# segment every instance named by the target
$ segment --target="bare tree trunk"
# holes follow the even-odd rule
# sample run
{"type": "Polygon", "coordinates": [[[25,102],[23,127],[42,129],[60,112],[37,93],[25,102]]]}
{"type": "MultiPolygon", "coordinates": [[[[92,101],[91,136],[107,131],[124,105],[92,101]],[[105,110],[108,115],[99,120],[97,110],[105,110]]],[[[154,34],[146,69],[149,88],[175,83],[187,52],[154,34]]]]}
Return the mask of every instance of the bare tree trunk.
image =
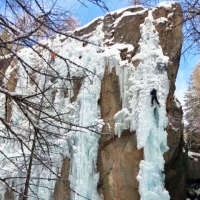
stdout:
{"type": "Polygon", "coordinates": [[[25,186],[23,194],[23,200],[27,200],[28,198],[29,182],[30,182],[31,170],[34,156],[36,137],[37,132],[35,132],[34,135],[32,146],[31,151],[30,160],[27,172],[26,180],[25,182],[25,186]]]}

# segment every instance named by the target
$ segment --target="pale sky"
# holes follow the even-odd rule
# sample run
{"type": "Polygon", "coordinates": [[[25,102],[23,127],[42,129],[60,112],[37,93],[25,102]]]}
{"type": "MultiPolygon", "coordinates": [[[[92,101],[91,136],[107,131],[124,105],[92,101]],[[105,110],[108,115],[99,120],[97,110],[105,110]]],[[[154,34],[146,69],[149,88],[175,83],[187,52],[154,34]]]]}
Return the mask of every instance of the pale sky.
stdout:
{"type": "MultiPolygon", "coordinates": [[[[176,96],[180,101],[183,106],[184,102],[184,96],[188,86],[189,80],[189,78],[195,66],[199,60],[199,56],[193,56],[189,55],[191,56],[184,56],[186,57],[186,61],[185,62],[183,56],[180,63],[179,70],[176,81],[176,90],[175,94],[176,96]]],[[[68,9],[77,16],[81,23],[81,25],[88,23],[95,18],[101,16],[105,16],[106,12],[107,11],[102,11],[99,7],[93,4],[89,3],[87,3],[87,7],[86,7],[82,5],[76,0],[60,0],[58,1],[62,2],[62,6],[63,6],[71,9],[68,9]]],[[[128,4],[129,0],[105,0],[106,4],[109,9],[109,11],[111,11],[122,8],[128,6],[128,4]]],[[[87,0],[82,0],[82,2],[87,2],[87,0]]]]}
{"type": "Polygon", "coordinates": [[[185,92],[186,92],[189,85],[189,81],[191,73],[192,73],[194,68],[200,60],[199,61],[199,57],[197,54],[196,56],[188,55],[185,61],[183,56],[181,57],[181,61],[179,66],[179,70],[177,75],[176,84],[176,90],[175,94],[178,99],[180,100],[182,105],[184,104],[184,98],[185,92]]]}

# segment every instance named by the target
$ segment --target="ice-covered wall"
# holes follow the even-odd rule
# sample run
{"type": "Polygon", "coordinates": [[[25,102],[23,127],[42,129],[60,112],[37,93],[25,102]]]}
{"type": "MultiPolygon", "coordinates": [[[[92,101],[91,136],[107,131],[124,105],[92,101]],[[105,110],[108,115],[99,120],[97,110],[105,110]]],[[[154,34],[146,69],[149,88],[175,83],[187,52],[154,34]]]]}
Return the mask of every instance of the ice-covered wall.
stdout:
{"type": "Polygon", "coordinates": [[[121,111],[115,115],[116,126],[115,127],[116,134],[120,136],[123,130],[128,129],[132,131],[136,131],[137,139],[137,145],[138,149],[143,148],[144,150],[144,159],[140,163],[140,170],[137,178],[139,182],[139,191],[142,200],[151,199],[170,199],[169,195],[164,186],[164,177],[163,173],[164,169],[164,161],[163,154],[168,150],[167,143],[167,132],[165,131],[168,121],[166,114],[166,102],[169,91],[169,83],[166,68],[169,57],[163,55],[163,52],[159,42],[158,34],[153,24],[152,12],[150,10],[141,29],[141,38],[139,44],[139,52],[132,58],[140,61],[136,68],[133,66],[129,68],[129,75],[128,79],[124,81],[127,86],[124,94],[126,103],[123,103],[123,111],[121,111]],[[156,102],[154,102],[154,106],[151,106],[150,92],[154,87],[158,93],[158,97],[161,107],[158,106],[156,102]],[[127,120],[124,120],[125,116],[127,120]],[[130,126],[127,126],[128,122],[130,126]]]}
{"type": "MultiPolygon", "coordinates": [[[[44,138],[39,138],[36,143],[35,154],[31,171],[31,184],[29,190],[29,199],[35,199],[40,198],[50,200],[53,196],[53,191],[64,157],[69,157],[71,161],[69,178],[71,191],[71,199],[100,199],[97,190],[97,185],[99,178],[97,171],[97,165],[98,141],[101,135],[101,130],[103,123],[100,116],[100,108],[97,103],[100,97],[101,81],[104,75],[104,69],[107,64],[111,67],[119,66],[120,58],[119,50],[116,48],[107,48],[103,46],[104,34],[102,30],[102,23],[95,30],[88,42],[92,43],[84,46],[82,42],[76,40],[58,36],[52,40],[43,41],[43,45],[47,45],[52,48],[60,57],[57,56],[54,64],[48,65],[43,58],[49,61],[49,51],[35,46],[35,50],[40,52],[41,58],[30,48],[20,50],[17,55],[24,61],[8,68],[5,74],[4,85],[8,85],[11,80],[12,71],[16,71],[14,79],[18,79],[13,93],[6,90],[12,96],[21,96],[30,100],[30,102],[44,107],[42,112],[29,108],[31,113],[35,113],[31,120],[35,123],[36,127],[27,119],[26,112],[21,105],[14,103],[10,109],[12,113],[9,122],[13,130],[14,142],[10,141],[6,142],[2,139],[1,144],[1,165],[0,169],[1,173],[1,177],[5,179],[8,184],[12,185],[12,176],[17,177],[13,186],[17,191],[23,191],[27,172],[27,168],[22,169],[23,161],[26,157],[31,157],[31,151],[35,137],[40,137],[33,132],[37,126],[41,131],[44,138]],[[72,77],[82,80],[81,86],[74,102],[72,101],[74,87],[72,77]],[[48,118],[58,115],[61,117],[45,121],[39,119],[43,117],[48,118]],[[19,134],[19,138],[23,138],[23,142],[14,135],[14,133],[19,134]],[[45,96],[38,94],[45,90],[45,96]],[[65,63],[62,57],[70,61],[65,63]],[[51,143],[51,145],[43,144],[39,142],[51,143]],[[27,63],[26,68],[22,64],[27,63]],[[42,148],[48,148],[47,152],[42,148]],[[41,152],[45,155],[40,156],[41,152]],[[60,79],[53,77],[61,77],[60,79]],[[46,141],[39,141],[44,139],[46,141]]],[[[6,189],[6,184],[1,184],[2,200],[6,189]]],[[[5,124],[1,123],[1,136],[4,137],[5,124]]],[[[5,103],[6,99],[5,94],[0,94],[1,102],[5,103]]],[[[1,110],[1,116],[5,116],[5,110],[1,110]]],[[[24,163],[29,166],[29,159],[24,163]]]]}
{"type": "MultiPolygon", "coordinates": [[[[6,91],[14,100],[18,95],[32,104],[27,113],[31,114],[31,119],[27,121],[27,114],[22,105],[13,101],[12,106],[7,106],[11,113],[10,119],[4,124],[5,110],[1,109],[0,170],[0,176],[5,182],[1,184],[1,199],[6,200],[6,184],[12,185],[12,189],[19,191],[13,199],[17,199],[23,192],[30,159],[33,158],[33,164],[31,168],[29,195],[30,200],[39,198],[47,200],[52,199],[58,199],[54,193],[54,188],[57,181],[66,182],[62,176],[62,170],[69,171],[68,178],[70,185],[64,185],[65,190],[71,191],[61,194],[58,200],[69,198],[75,200],[96,199],[140,199],[144,200],[157,199],[171,199],[164,185],[164,162],[163,154],[168,150],[167,143],[167,134],[165,130],[167,124],[166,107],[170,107],[169,93],[174,94],[174,75],[171,82],[169,69],[174,66],[173,74],[176,74],[182,38],[176,38],[172,28],[176,21],[171,21],[171,15],[178,16],[179,5],[174,3],[166,3],[151,9],[146,9],[141,6],[131,7],[107,14],[104,18],[100,18],[82,28],[78,29],[72,34],[82,40],[77,40],[58,35],[41,43],[46,46],[54,49],[57,55],[54,64],[48,65],[42,57],[49,61],[49,53],[47,49],[36,46],[20,50],[17,55],[26,63],[28,67],[24,67],[23,63],[8,67],[4,81],[4,87],[0,96],[2,106],[7,105],[5,95],[6,91]],[[156,105],[151,107],[151,99],[150,92],[151,88],[157,88],[161,108],[156,105]],[[169,44],[164,42],[171,40],[179,41],[169,55],[169,44]],[[62,167],[62,162],[68,156],[70,169],[62,167]],[[6,123],[12,127],[8,140],[5,136],[7,128],[6,123]],[[6,86],[11,82],[13,91],[7,91],[6,86]],[[33,107],[41,104],[42,112],[33,107]],[[34,49],[40,52],[41,57],[35,53],[34,49]],[[45,98],[40,93],[45,90],[45,98]],[[30,153],[35,147],[34,156],[30,153]],[[139,183],[139,188],[136,182],[136,176],[139,183]],[[75,81],[80,83],[78,88],[75,81]]],[[[175,32],[180,33],[181,28],[176,28],[175,32]]]]}

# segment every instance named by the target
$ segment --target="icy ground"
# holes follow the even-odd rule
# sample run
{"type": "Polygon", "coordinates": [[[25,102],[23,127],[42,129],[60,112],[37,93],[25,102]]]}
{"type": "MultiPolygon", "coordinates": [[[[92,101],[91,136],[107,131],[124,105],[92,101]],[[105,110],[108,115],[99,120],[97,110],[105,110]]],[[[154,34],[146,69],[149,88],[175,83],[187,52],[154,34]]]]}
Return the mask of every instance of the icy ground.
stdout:
{"type": "MultiPolygon", "coordinates": [[[[42,164],[38,159],[34,159],[31,176],[31,184],[29,192],[29,199],[34,200],[38,198],[46,200],[53,199],[53,191],[57,176],[60,172],[63,159],[67,156],[70,160],[70,173],[69,177],[72,200],[82,200],[89,199],[96,200],[100,199],[97,190],[97,185],[99,178],[96,165],[98,149],[98,142],[103,124],[98,103],[101,87],[101,81],[104,75],[104,67],[109,66],[110,71],[114,66],[119,77],[123,109],[115,115],[115,133],[120,137],[123,130],[129,128],[137,134],[138,149],[144,148],[144,159],[140,164],[140,170],[137,178],[139,182],[139,192],[142,200],[170,200],[169,194],[164,187],[164,164],[163,153],[167,151],[167,134],[164,130],[167,124],[166,109],[165,105],[169,89],[169,84],[166,69],[168,57],[164,56],[159,43],[158,34],[154,27],[152,14],[149,10],[149,14],[141,28],[140,52],[131,59],[140,61],[137,67],[126,61],[121,61],[120,50],[126,47],[130,52],[135,48],[129,44],[118,44],[108,47],[103,46],[104,34],[102,30],[102,22],[98,25],[96,30],[90,34],[89,41],[98,45],[88,44],[84,47],[83,42],[57,35],[55,39],[43,40],[43,44],[52,48],[60,57],[55,58],[55,64],[49,66],[42,58],[49,59],[49,51],[36,46],[32,47],[40,51],[42,57],[38,56],[31,48],[23,49],[18,53],[19,57],[31,67],[25,67],[21,64],[17,64],[14,68],[10,66],[7,71],[4,83],[8,82],[11,73],[16,69],[18,79],[17,86],[13,95],[19,95],[27,96],[39,92],[35,84],[31,84],[31,77],[26,74],[35,75],[34,68],[42,73],[35,76],[35,81],[41,89],[52,88],[46,91],[46,100],[39,95],[30,100],[38,104],[42,102],[45,106],[45,111],[51,116],[59,114],[64,123],[49,120],[50,124],[34,118],[36,124],[44,131],[43,135],[49,143],[54,145],[48,147],[48,157],[45,149],[41,149],[41,144],[36,144],[39,158],[45,160],[42,164]],[[79,78],[82,83],[75,101],[70,101],[74,95],[73,90],[75,86],[74,81],[68,81],[69,76],[79,78]],[[150,89],[157,89],[161,107],[155,106],[151,107],[150,89]],[[68,58],[66,65],[61,57],[68,58]],[[61,77],[55,80],[53,76],[61,77]],[[45,131],[51,133],[45,136],[45,131]],[[41,74],[48,74],[52,76],[45,76],[41,74]]],[[[24,163],[28,163],[30,154],[30,147],[34,138],[33,128],[28,122],[24,114],[15,103],[13,106],[11,122],[14,130],[26,145],[22,145],[17,139],[13,141],[2,139],[5,135],[5,127],[0,123],[1,134],[0,149],[4,154],[0,154],[0,178],[15,177],[12,187],[19,191],[23,191],[24,178],[27,168],[24,163]]],[[[4,200],[4,194],[7,187],[1,183],[0,188],[0,199],[4,200]]],[[[5,95],[0,94],[2,105],[5,101],[5,95]]],[[[4,110],[2,108],[0,115],[5,116],[4,110]]],[[[8,183],[12,185],[12,179],[8,179],[8,183]]],[[[41,113],[35,113],[37,117],[41,113]]],[[[43,118],[49,118],[44,114],[43,118]]]]}

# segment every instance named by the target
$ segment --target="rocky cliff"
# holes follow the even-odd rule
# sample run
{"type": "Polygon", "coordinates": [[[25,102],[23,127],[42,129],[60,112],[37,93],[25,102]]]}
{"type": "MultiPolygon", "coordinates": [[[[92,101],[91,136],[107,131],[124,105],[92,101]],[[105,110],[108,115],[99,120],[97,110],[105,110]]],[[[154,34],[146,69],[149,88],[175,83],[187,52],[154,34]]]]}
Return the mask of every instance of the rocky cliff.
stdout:
{"type": "MultiPolygon", "coordinates": [[[[168,111],[169,123],[167,128],[168,136],[168,142],[169,150],[165,153],[166,169],[166,186],[170,193],[171,199],[185,199],[186,185],[186,172],[184,156],[185,156],[181,149],[184,147],[183,134],[182,113],[181,108],[176,105],[173,97],[175,86],[176,75],[178,70],[182,40],[181,21],[182,23],[182,12],[180,7],[178,4],[174,4],[170,9],[161,6],[153,10],[153,14],[155,22],[155,27],[159,34],[160,41],[164,54],[170,57],[167,68],[168,76],[170,83],[170,89],[166,105],[167,113],[168,111]]],[[[115,199],[118,194],[120,199],[140,199],[138,191],[138,182],[136,179],[139,169],[139,164],[143,157],[143,150],[137,150],[137,141],[135,133],[128,130],[124,131],[120,139],[114,136],[114,128],[112,131],[112,135],[101,135],[98,162],[98,167],[100,174],[99,190],[104,198],[105,199],[115,199]],[[113,167],[115,162],[117,162],[117,173],[113,167]],[[118,186],[114,185],[118,182],[118,186]],[[118,191],[116,195],[116,187],[118,191]]],[[[108,38],[112,38],[112,43],[124,43],[131,44],[136,47],[134,51],[127,53],[127,49],[123,49],[121,52],[121,59],[123,60],[132,58],[138,51],[138,43],[140,39],[140,26],[148,14],[148,10],[145,10],[141,7],[126,9],[124,12],[128,11],[136,14],[123,17],[115,28],[115,20],[117,20],[124,14],[115,12],[111,14],[107,14],[103,20],[103,24],[105,35],[105,40],[108,38]],[[139,13],[136,11],[142,11],[139,13]]],[[[106,72],[102,82],[100,102],[101,112],[101,116],[105,122],[109,122],[110,126],[114,127],[114,121],[113,117],[122,107],[120,99],[120,93],[119,80],[114,69],[113,69],[111,73],[106,72]]],[[[108,133],[108,127],[104,126],[102,133],[108,133]]],[[[88,31],[88,27],[77,34],[84,34],[88,31]]],[[[89,30],[94,29],[95,29],[95,23],[91,24],[89,30]]],[[[132,63],[136,68],[139,61],[137,60],[132,63]]],[[[113,45],[109,43],[106,45],[113,45]]]]}
{"type": "MultiPolygon", "coordinates": [[[[87,139],[81,140],[79,135],[77,141],[77,145],[84,141],[84,145],[90,145],[90,149],[95,148],[92,154],[96,152],[98,156],[92,160],[94,173],[87,171],[86,168],[90,169],[90,162],[83,163],[85,166],[84,171],[78,172],[78,165],[82,164],[82,160],[78,160],[78,148],[73,155],[68,155],[63,158],[63,163],[60,170],[61,181],[57,181],[55,186],[54,199],[59,200],[66,200],[70,195],[69,185],[79,191],[71,194],[71,199],[78,199],[77,194],[80,196],[88,196],[87,189],[79,190],[76,180],[79,176],[89,173],[89,180],[94,181],[92,185],[97,188],[98,194],[91,192],[89,199],[96,200],[98,195],[102,199],[106,200],[117,199],[135,200],[140,199],[139,188],[139,183],[137,179],[141,162],[144,158],[144,147],[138,148],[137,132],[125,124],[120,137],[117,136],[115,126],[115,115],[125,107],[123,99],[122,85],[126,86],[125,79],[121,78],[121,74],[127,71],[120,68],[130,68],[130,66],[136,70],[145,62],[140,56],[143,47],[141,43],[142,33],[141,28],[143,24],[148,22],[147,17],[152,14],[152,21],[154,28],[150,30],[158,37],[159,44],[157,44],[163,53],[162,59],[168,58],[166,63],[162,60],[155,60],[159,72],[157,76],[163,76],[167,71],[166,87],[169,94],[162,94],[168,98],[163,98],[164,105],[161,105],[163,115],[167,114],[168,122],[162,131],[167,131],[167,144],[169,148],[164,156],[165,162],[165,167],[164,172],[166,176],[165,181],[165,185],[172,200],[185,199],[185,191],[186,183],[184,154],[183,149],[184,145],[183,138],[182,111],[176,99],[173,97],[175,89],[175,82],[179,64],[182,41],[182,12],[179,4],[174,3],[172,4],[161,4],[154,8],[146,9],[141,6],[131,7],[116,12],[108,13],[104,18],[99,18],[84,27],[77,29],[72,35],[81,39],[82,50],[76,53],[75,58],[77,62],[85,57],[88,59],[83,62],[90,66],[89,57],[91,47],[94,40],[94,32],[99,31],[99,35],[104,34],[99,41],[99,45],[104,47],[97,50],[95,55],[97,59],[92,61],[105,68],[100,75],[100,81],[99,96],[93,95],[93,101],[89,100],[92,108],[94,103],[102,121],[101,133],[96,140],[96,144],[87,139]],[[116,49],[119,56],[113,62],[112,58],[116,49]],[[118,44],[121,44],[115,49],[112,48],[118,44]],[[99,58],[100,53],[104,56],[99,58]],[[97,168],[94,166],[97,161],[97,168]]],[[[82,79],[73,80],[73,94],[71,97],[68,90],[64,91],[60,91],[58,87],[51,92],[53,96],[53,103],[60,101],[56,95],[62,92],[62,98],[69,98],[68,103],[75,105],[80,112],[78,118],[82,124],[77,124],[89,127],[92,125],[88,123],[94,114],[87,109],[88,115],[85,120],[81,118],[81,112],[84,112],[84,107],[77,107],[83,104],[80,97],[84,95],[81,87],[88,82],[82,79]]],[[[14,91],[18,80],[16,76],[19,70],[15,68],[10,75],[10,79],[6,87],[11,91],[14,91]],[[13,87],[9,89],[9,82],[13,87]]],[[[59,42],[63,45],[68,45],[70,41],[63,37],[59,42]]],[[[8,122],[12,116],[12,109],[10,106],[7,118],[8,122]]],[[[74,55],[69,49],[66,53],[72,60],[74,55]]],[[[157,86],[161,89],[158,92],[162,93],[162,86],[157,86]]],[[[149,40],[155,36],[149,35],[149,40]]],[[[93,74],[98,74],[94,68],[93,74]]],[[[92,81],[93,84],[99,81],[95,80],[92,81]]],[[[51,83],[57,81],[51,79],[51,83]]],[[[152,59],[158,55],[154,54],[152,59]]],[[[90,154],[88,160],[93,156],[90,154]]],[[[75,48],[69,45],[69,48],[75,48]]],[[[85,108],[87,103],[85,100],[85,108]]],[[[2,73],[5,73],[5,68],[2,73]]],[[[88,90],[93,89],[88,87],[88,90]]],[[[148,99],[151,98],[149,94],[148,99]]],[[[62,105],[58,108],[61,109],[62,105]]]]}

